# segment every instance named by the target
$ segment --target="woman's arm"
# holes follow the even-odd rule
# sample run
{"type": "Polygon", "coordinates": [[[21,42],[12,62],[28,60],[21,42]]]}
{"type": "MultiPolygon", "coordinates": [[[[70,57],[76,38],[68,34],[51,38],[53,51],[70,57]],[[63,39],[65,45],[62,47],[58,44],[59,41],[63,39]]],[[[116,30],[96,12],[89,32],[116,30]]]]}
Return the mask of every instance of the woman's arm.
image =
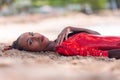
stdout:
{"type": "Polygon", "coordinates": [[[113,50],[108,50],[108,52],[109,56],[107,57],[112,58],[120,59],[120,49],[111,49],[113,50]]]}
{"type": "Polygon", "coordinates": [[[74,27],[69,26],[69,27],[64,28],[58,36],[56,41],[57,45],[61,44],[65,38],[66,41],[69,35],[74,35],[74,34],[83,32],[91,34],[100,35],[100,33],[96,32],[96,31],[84,28],[80,28],[74,27]]]}
{"type": "Polygon", "coordinates": [[[70,28],[71,33],[72,32],[85,32],[90,34],[94,34],[99,35],[101,34],[96,31],[84,28],[80,28],[74,27],[73,27],[70,26],[66,28],[70,28]]]}

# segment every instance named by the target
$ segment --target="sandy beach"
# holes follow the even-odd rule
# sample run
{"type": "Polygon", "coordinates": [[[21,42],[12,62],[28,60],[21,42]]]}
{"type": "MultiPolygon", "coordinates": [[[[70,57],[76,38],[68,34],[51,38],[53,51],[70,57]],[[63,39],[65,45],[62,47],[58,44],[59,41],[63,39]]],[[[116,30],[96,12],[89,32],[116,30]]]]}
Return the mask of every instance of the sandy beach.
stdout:
{"type": "Polygon", "coordinates": [[[102,14],[97,15],[95,14],[91,15],[87,15],[80,13],[74,13],[72,14],[60,16],[56,15],[57,16],[47,16],[38,14],[34,15],[24,15],[5,17],[0,17],[0,80],[120,80],[120,60],[112,59],[101,57],[94,57],[88,56],[90,57],[72,56],[62,56],[57,53],[53,52],[35,52],[21,51],[13,49],[8,51],[2,52],[2,50],[6,45],[10,45],[21,33],[26,32],[39,32],[43,34],[49,38],[50,40],[54,40],[60,32],[61,30],[67,26],[71,26],[82,27],[92,29],[97,31],[104,35],[119,35],[120,33],[120,16],[118,15],[108,14],[100,15],[102,14]]]}

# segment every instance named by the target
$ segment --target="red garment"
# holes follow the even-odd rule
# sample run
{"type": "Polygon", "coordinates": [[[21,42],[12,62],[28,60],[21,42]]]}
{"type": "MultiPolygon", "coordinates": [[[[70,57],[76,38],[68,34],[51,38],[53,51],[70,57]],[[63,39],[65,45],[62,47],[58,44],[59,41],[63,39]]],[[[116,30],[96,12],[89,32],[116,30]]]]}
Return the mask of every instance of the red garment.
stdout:
{"type": "Polygon", "coordinates": [[[84,56],[101,56],[108,57],[108,50],[115,49],[120,49],[120,37],[114,36],[106,36],[96,35],[84,33],[80,33],[76,34],[68,38],[69,39],[61,43],[63,44],[60,44],[62,45],[56,46],[56,51],[61,54],[69,56],[77,55],[84,56]]]}

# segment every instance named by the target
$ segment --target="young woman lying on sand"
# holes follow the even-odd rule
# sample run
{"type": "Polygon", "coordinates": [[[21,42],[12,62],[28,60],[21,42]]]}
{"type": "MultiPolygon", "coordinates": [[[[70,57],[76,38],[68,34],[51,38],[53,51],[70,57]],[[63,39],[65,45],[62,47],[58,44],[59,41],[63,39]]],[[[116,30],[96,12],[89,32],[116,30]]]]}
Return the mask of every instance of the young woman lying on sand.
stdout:
{"type": "Polygon", "coordinates": [[[88,56],[103,57],[116,58],[116,59],[120,58],[120,36],[103,36],[98,33],[98,32],[91,30],[83,28],[67,27],[63,29],[61,33],[60,33],[55,41],[48,41],[50,40],[46,37],[38,33],[29,32],[23,33],[23,34],[19,36],[17,40],[13,42],[12,46],[10,46],[4,50],[12,48],[20,50],[33,51],[37,52],[40,51],[54,51],[59,53],[60,54],[68,56],[73,56],[77,55],[84,56],[88,56]]]}

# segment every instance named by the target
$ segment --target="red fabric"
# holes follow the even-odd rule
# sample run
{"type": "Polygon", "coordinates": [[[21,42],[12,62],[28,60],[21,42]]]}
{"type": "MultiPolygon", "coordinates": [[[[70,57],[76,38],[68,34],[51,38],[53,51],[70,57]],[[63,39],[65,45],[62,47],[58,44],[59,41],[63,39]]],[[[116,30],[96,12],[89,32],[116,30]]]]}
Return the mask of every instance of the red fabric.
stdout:
{"type": "Polygon", "coordinates": [[[96,35],[84,33],[80,33],[76,34],[68,38],[69,39],[63,42],[62,43],[61,45],[57,46],[56,47],[56,51],[61,54],[69,56],[77,55],[84,56],[98,56],[96,57],[101,56],[108,57],[108,50],[113,49],[120,49],[120,37],[110,36],[106,36],[96,35]]]}

